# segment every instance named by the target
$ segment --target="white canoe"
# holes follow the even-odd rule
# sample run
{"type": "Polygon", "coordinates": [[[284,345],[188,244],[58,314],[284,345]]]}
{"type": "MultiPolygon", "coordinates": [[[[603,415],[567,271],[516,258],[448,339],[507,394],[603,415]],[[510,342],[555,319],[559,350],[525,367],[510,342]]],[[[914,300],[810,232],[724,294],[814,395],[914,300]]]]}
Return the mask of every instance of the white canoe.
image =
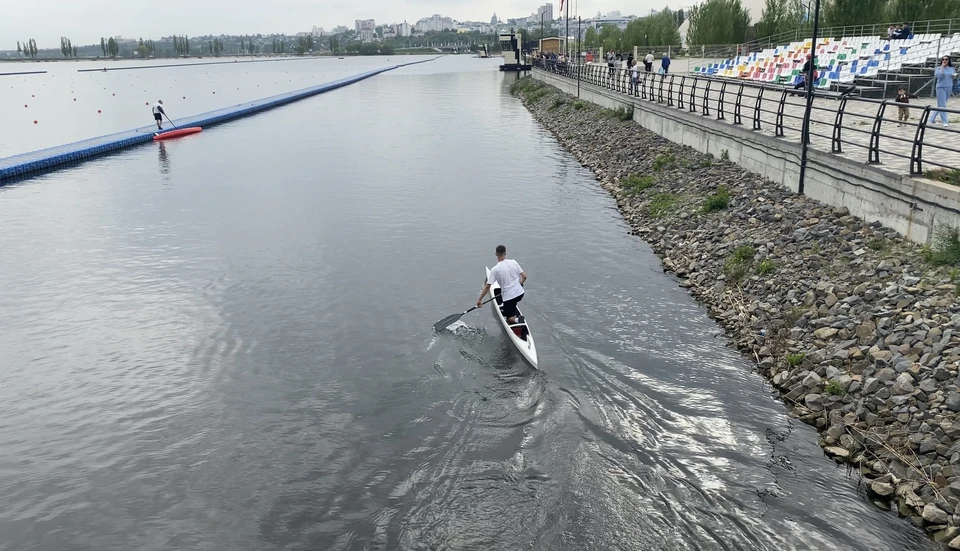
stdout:
{"type": "MultiPolygon", "coordinates": [[[[493,296],[497,297],[494,303],[494,315],[500,322],[511,342],[520,353],[534,368],[538,368],[538,361],[536,347],[533,337],[528,324],[524,317],[524,323],[509,325],[501,310],[502,299],[498,296],[500,287],[497,283],[491,286],[489,293],[493,296]],[[524,336],[522,339],[513,329],[518,328],[524,336]]],[[[485,282],[489,280],[490,269],[486,268],[486,277],[485,282]]]]}

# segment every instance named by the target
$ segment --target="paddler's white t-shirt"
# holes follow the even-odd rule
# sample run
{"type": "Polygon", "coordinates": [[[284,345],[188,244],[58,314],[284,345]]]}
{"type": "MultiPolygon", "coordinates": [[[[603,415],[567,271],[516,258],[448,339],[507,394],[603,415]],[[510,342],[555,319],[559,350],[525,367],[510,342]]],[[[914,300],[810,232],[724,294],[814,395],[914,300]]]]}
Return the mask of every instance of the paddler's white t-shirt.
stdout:
{"type": "Polygon", "coordinates": [[[506,259],[496,264],[490,271],[490,275],[487,282],[491,285],[495,283],[499,284],[501,288],[502,300],[507,301],[517,297],[524,293],[523,287],[520,284],[520,275],[523,270],[515,260],[510,259],[506,259]]]}
{"type": "Polygon", "coordinates": [[[153,115],[154,114],[159,114],[161,113],[160,108],[161,110],[161,106],[159,104],[155,103],[152,108],[153,115]]]}

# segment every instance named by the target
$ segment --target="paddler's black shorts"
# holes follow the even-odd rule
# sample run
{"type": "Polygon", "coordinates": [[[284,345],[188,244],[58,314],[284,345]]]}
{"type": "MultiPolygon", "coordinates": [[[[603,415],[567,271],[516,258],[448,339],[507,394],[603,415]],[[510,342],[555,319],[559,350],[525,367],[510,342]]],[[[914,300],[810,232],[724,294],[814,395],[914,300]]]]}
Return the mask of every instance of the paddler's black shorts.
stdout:
{"type": "Polygon", "coordinates": [[[523,294],[522,294],[508,301],[503,301],[502,311],[505,318],[508,318],[519,315],[518,304],[523,298],[523,294]]]}
{"type": "Polygon", "coordinates": [[[156,113],[154,114],[155,120],[160,121],[162,120],[162,114],[158,113],[156,113]]]}

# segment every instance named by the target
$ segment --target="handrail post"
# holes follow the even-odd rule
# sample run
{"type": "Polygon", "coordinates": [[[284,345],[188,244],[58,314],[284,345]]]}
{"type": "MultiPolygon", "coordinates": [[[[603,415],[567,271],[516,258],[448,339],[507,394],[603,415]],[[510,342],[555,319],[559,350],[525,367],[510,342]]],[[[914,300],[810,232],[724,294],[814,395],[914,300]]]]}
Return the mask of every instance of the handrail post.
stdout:
{"type": "Polygon", "coordinates": [[[783,122],[783,118],[787,95],[788,95],[786,86],[782,91],[782,94],[779,102],[776,119],[775,130],[775,137],[784,137],[783,122]]]}
{"type": "Polygon", "coordinates": [[[708,78],[704,93],[701,111],[703,116],[709,116],[710,113],[709,108],[709,102],[710,90],[712,82],[712,78],[708,78]]]}
{"type": "Polygon", "coordinates": [[[923,174],[922,159],[924,137],[927,124],[930,116],[931,106],[927,105],[924,109],[920,117],[911,153],[911,175],[919,175],[923,174]]]}
{"type": "Polygon", "coordinates": [[[879,142],[882,123],[886,107],[888,103],[885,99],[880,105],[877,112],[872,129],[870,139],[868,153],[868,164],[879,164],[879,142]]]}
{"type": "Polygon", "coordinates": [[[690,112],[696,113],[696,95],[697,85],[699,78],[695,76],[693,82],[688,103],[690,112]]]}
{"type": "Polygon", "coordinates": [[[842,126],[847,100],[847,96],[845,96],[840,99],[834,125],[831,152],[834,153],[842,153],[842,126]]]}
{"type": "Polygon", "coordinates": [[[765,86],[761,85],[756,97],[756,101],[755,106],[753,120],[753,130],[757,131],[761,130],[761,126],[760,122],[762,101],[765,86]]]}
{"type": "Polygon", "coordinates": [[[717,120],[725,120],[725,114],[724,109],[725,107],[724,102],[728,81],[724,80],[722,84],[719,96],[717,108],[717,120]]]}
{"type": "MultiPolygon", "coordinates": [[[[683,94],[685,82],[685,75],[681,77],[678,95],[678,100],[677,105],[678,109],[684,109],[683,94]]],[[[671,83],[672,85],[672,80],[671,83]]]]}
{"type": "Polygon", "coordinates": [[[734,117],[734,125],[742,125],[741,110],[742,100],[744,85],[741,81],[737,95],[735,104],[734,117]]]}

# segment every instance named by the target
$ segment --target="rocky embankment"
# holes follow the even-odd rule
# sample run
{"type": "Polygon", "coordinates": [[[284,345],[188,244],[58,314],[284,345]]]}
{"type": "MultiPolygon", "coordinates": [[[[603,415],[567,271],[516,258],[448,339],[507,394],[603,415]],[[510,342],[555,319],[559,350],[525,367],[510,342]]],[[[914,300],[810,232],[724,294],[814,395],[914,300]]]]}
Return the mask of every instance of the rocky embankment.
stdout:
{"type": "Polygon", "coordinates": [[[923,525],[934,539],[960,550],[960,269],[933,263],[956,263],[958,243],[944,231],[935,252],[902,240],[895,231],[852,217],[845,208],[833,208],[791,192],[729,162],[671,143],[631,121],[629,112],[604,110],[528,78],[513,87],[533,115],[615,196],[623,216],[661,258],[666,271],[672,272],[727,330],[736,346],[756,361],[760,372],[770,379],[796,417],[818,428],[826,454],[859,467],[873,496],[897,503],[900,513],[923,525]]]}

